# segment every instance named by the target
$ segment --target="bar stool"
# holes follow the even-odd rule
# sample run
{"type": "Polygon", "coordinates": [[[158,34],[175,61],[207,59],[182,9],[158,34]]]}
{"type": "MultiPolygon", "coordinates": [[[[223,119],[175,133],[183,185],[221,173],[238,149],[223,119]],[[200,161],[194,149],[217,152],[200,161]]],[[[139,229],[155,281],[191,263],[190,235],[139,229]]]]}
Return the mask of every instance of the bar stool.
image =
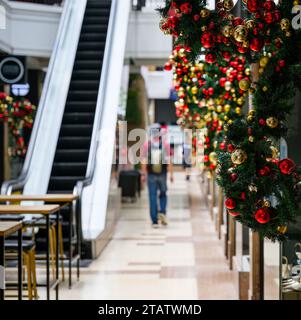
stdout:
{"type": "MultiPolygon", "coordinates": [[[[29,301],[33,298],[38,299],[37,284],[36,270],[35,257],[35,245],[34,241],[24,240],[26,241],[22,241],[23,259],[27,272],[27,287],[29,301]]],[[[18,242],[15,240],[9,240],[5,242],[5,251],[8,255],[7,259],[14,259],[15,254],[18,249],[18,242]]]]}

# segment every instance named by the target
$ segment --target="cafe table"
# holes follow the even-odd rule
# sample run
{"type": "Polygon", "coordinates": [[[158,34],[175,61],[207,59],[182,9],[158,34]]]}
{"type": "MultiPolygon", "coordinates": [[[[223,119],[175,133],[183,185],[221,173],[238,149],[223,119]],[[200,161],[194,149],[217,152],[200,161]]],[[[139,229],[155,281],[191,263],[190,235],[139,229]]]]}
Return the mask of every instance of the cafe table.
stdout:
{"type": "Polygon", "coordinates": [[[50,289],[56,289],[56,300],[58,300],[59,294],[59,240],[58,236],[59,232],[58,228],[59,224],[60,205],[33,205],[28,206],[24,205],[0,205],[0,214],[9,215],[28,215],[26,214],[35,215],[40,215],[45,217],[46,223],[46,296],[47,300],[50,300],[50,289]],[[56,279],[50,284],[50,257],[49,242],[50,220],[50,215],[56,214],[56,279]]]}
{"type": "Polygon", "coordinates": [[[5,300],[5,239],[18,231],[18,299],[22,301],[22,287],[23,283],[22,282],[22,222],[10,221],[0,221],[0,300],[5,300]]]}
{"type": "Polygon", "coordinates": [[[61,208],[69,206],[70,209],[69,214],[69,260],[68,258],[69,266],[68,264],[69,270],[69,288],[73,287],[72,286],[72,264],[76,262],[77,264],[77,278],[79,281],[80,273],[80,254],[81,250],[80,227],[80,222],[76,218],[77,242],[76,244],[77,248],[77,255],[72,256],[72,203],[78,199],[78,195],[70,194],[52,194],[34,195],[14,194],[12,195],[0,195],[0,202],[14,203],[17,202],[44,202],[54,204],[60,204],[61,208]]]}

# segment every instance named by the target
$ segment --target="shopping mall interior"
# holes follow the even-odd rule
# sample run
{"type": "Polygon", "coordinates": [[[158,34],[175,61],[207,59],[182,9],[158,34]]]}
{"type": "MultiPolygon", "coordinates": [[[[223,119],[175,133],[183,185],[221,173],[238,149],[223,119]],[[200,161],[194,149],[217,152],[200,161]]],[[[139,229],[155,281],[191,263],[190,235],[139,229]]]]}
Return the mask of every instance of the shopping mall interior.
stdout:
{"type": "Polygon", "coordinates": [[[301,9],[297,0],[288,8],[279,0],[222,0],[218,1],[162,0],[0,0],[0,300],[301,300],[301,169],[300,139],[301,135],[301,60],[296,51],[301,49],[301,27],[290,23],[293,4],[301,9]],[[159,164],[148,160],[153,156],[159,159],[159,164]]]}

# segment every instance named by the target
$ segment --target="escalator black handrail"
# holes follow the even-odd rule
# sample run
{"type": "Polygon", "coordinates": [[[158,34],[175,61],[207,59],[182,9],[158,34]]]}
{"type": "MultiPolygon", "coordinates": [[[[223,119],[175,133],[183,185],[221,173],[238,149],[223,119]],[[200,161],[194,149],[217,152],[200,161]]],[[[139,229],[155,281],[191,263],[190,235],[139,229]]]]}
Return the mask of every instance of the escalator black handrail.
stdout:
{"type": "Polygon", "coordinates": [[[46,78],[44,83],[42,96],[40,101],[38,110],[36,115],[33,129],[31,135],[29,146],[27,151],[26,156],[22,170],[18,178],[6,181],[2,184],[1,189],[1,194],[10,194],[14,191],[21,191],[24,187],[28,179],[29,173],[30,168],[35,145],[40,127],[42,117],[44,113],[46,97],[54,69],[53,67],[56,60],[59,49],[63,42],[62,35],[66,26],[68,20],[68,16],[72,12],[68,8],[72,2],[66,1],[64,7],[58,30],[57,36],[53,50],[50,60],[48,69],[51,72],[47,72],[46,78]]]}
{"type": "Polygon", "coordinates": [[[96,166],[97,150],[100,142],[97,136],[99,134],[101,127],[103,112],[103,107],[105,100],[105,96],[107,84],[106,77],[108,73],[110,64],[110,53],[112,49],[112,45],[114,30],[115,24],[114,26],[115,19],[117,12],[117,4],[118,0],[112,0],[111,9],[108,27],[107,32],[106,43],[102,67],[100,85],[100,89],[103,93],[97,101],[96,111],[95,115],[92,135],[87,168],[86,175],[84,179],[77,181],[77,182],[74,188],[73,193],[79,196],[78,205],[74,205],[73,208],[74,212],[73,213],[77,220],[80,226],[78,235],[80,239],[84,239],[81,226],[82,222],[81,215],[82,199],[84,188],[92,184],[94,174],[96,166]]]}

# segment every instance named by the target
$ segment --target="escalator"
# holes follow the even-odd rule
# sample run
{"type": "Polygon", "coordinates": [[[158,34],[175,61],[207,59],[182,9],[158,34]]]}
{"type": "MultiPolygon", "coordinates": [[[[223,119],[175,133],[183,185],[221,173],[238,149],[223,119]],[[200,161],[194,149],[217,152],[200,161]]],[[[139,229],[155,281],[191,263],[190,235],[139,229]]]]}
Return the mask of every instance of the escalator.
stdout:
{"type": "MultiPolygon", "coordinates": [[[[114,216],[118,209],[118,189],[115,185],[117,176],[112,174],[116,128],[122,78],[131,5],[131,0],[65,0],[57,35],[44,84],[27,153],[20,176],[13,180],[5,181],[1,187],[1,194],[10,194],[20,192],[26,195],[42,195],[46,193],[72,193],[78,195],[78,202],[72,204],[72,220],[77,223],[77,230],[72,225],[73,241],[74,245],[77,237],[86,249],[84,255],[90,257],[95,257],[100,253],[100,249],[109,239],[108,235],[114,222],[114,216]]],[[[67,208],[62,208],[64,247],[66,252],[70,247],[67,241],[70,233],[69,213],[67,208]]],[[[38,246],[43,250],[43,229],[40,229],[36,237],[38,246]]],[[[27,203],[31,205],[42,204],[39,202],[27,203]]]]}
{"type": "Polygon", "coordinates": [[[53,165],[48,188],[49,193],[72,193],[77,181],[84,179],[86,172],[95,113],[102,67],[103,58],[110,13],[111,1],[107,0],[88,0],[76,56],[63,118],[53,165]]]}
{"type": "MultiPolygon", "coordinates": [[[[48,193],[72,193],[77,181],[83,180],[86,174],[95,115],[103,61],[106,40],[110,14],[111,4],[111,0],[88,0],[81,31],[67,98],[53,164],[48,187],[48,193]]],[[[69,208],[62,208],[61,211],[63,232],[64,250],[69,252],[69,232],[70,234],[69,208]]],[[[37,245],[37,250],[44,250],[44,238],[45,240],[44,230],[40,230],[36,237],[37,245]]],[[[72,231],[73,238],[72,245],[72,249],[75,249],[76,239],[76,231],[73,226],[72,231]]]]}

